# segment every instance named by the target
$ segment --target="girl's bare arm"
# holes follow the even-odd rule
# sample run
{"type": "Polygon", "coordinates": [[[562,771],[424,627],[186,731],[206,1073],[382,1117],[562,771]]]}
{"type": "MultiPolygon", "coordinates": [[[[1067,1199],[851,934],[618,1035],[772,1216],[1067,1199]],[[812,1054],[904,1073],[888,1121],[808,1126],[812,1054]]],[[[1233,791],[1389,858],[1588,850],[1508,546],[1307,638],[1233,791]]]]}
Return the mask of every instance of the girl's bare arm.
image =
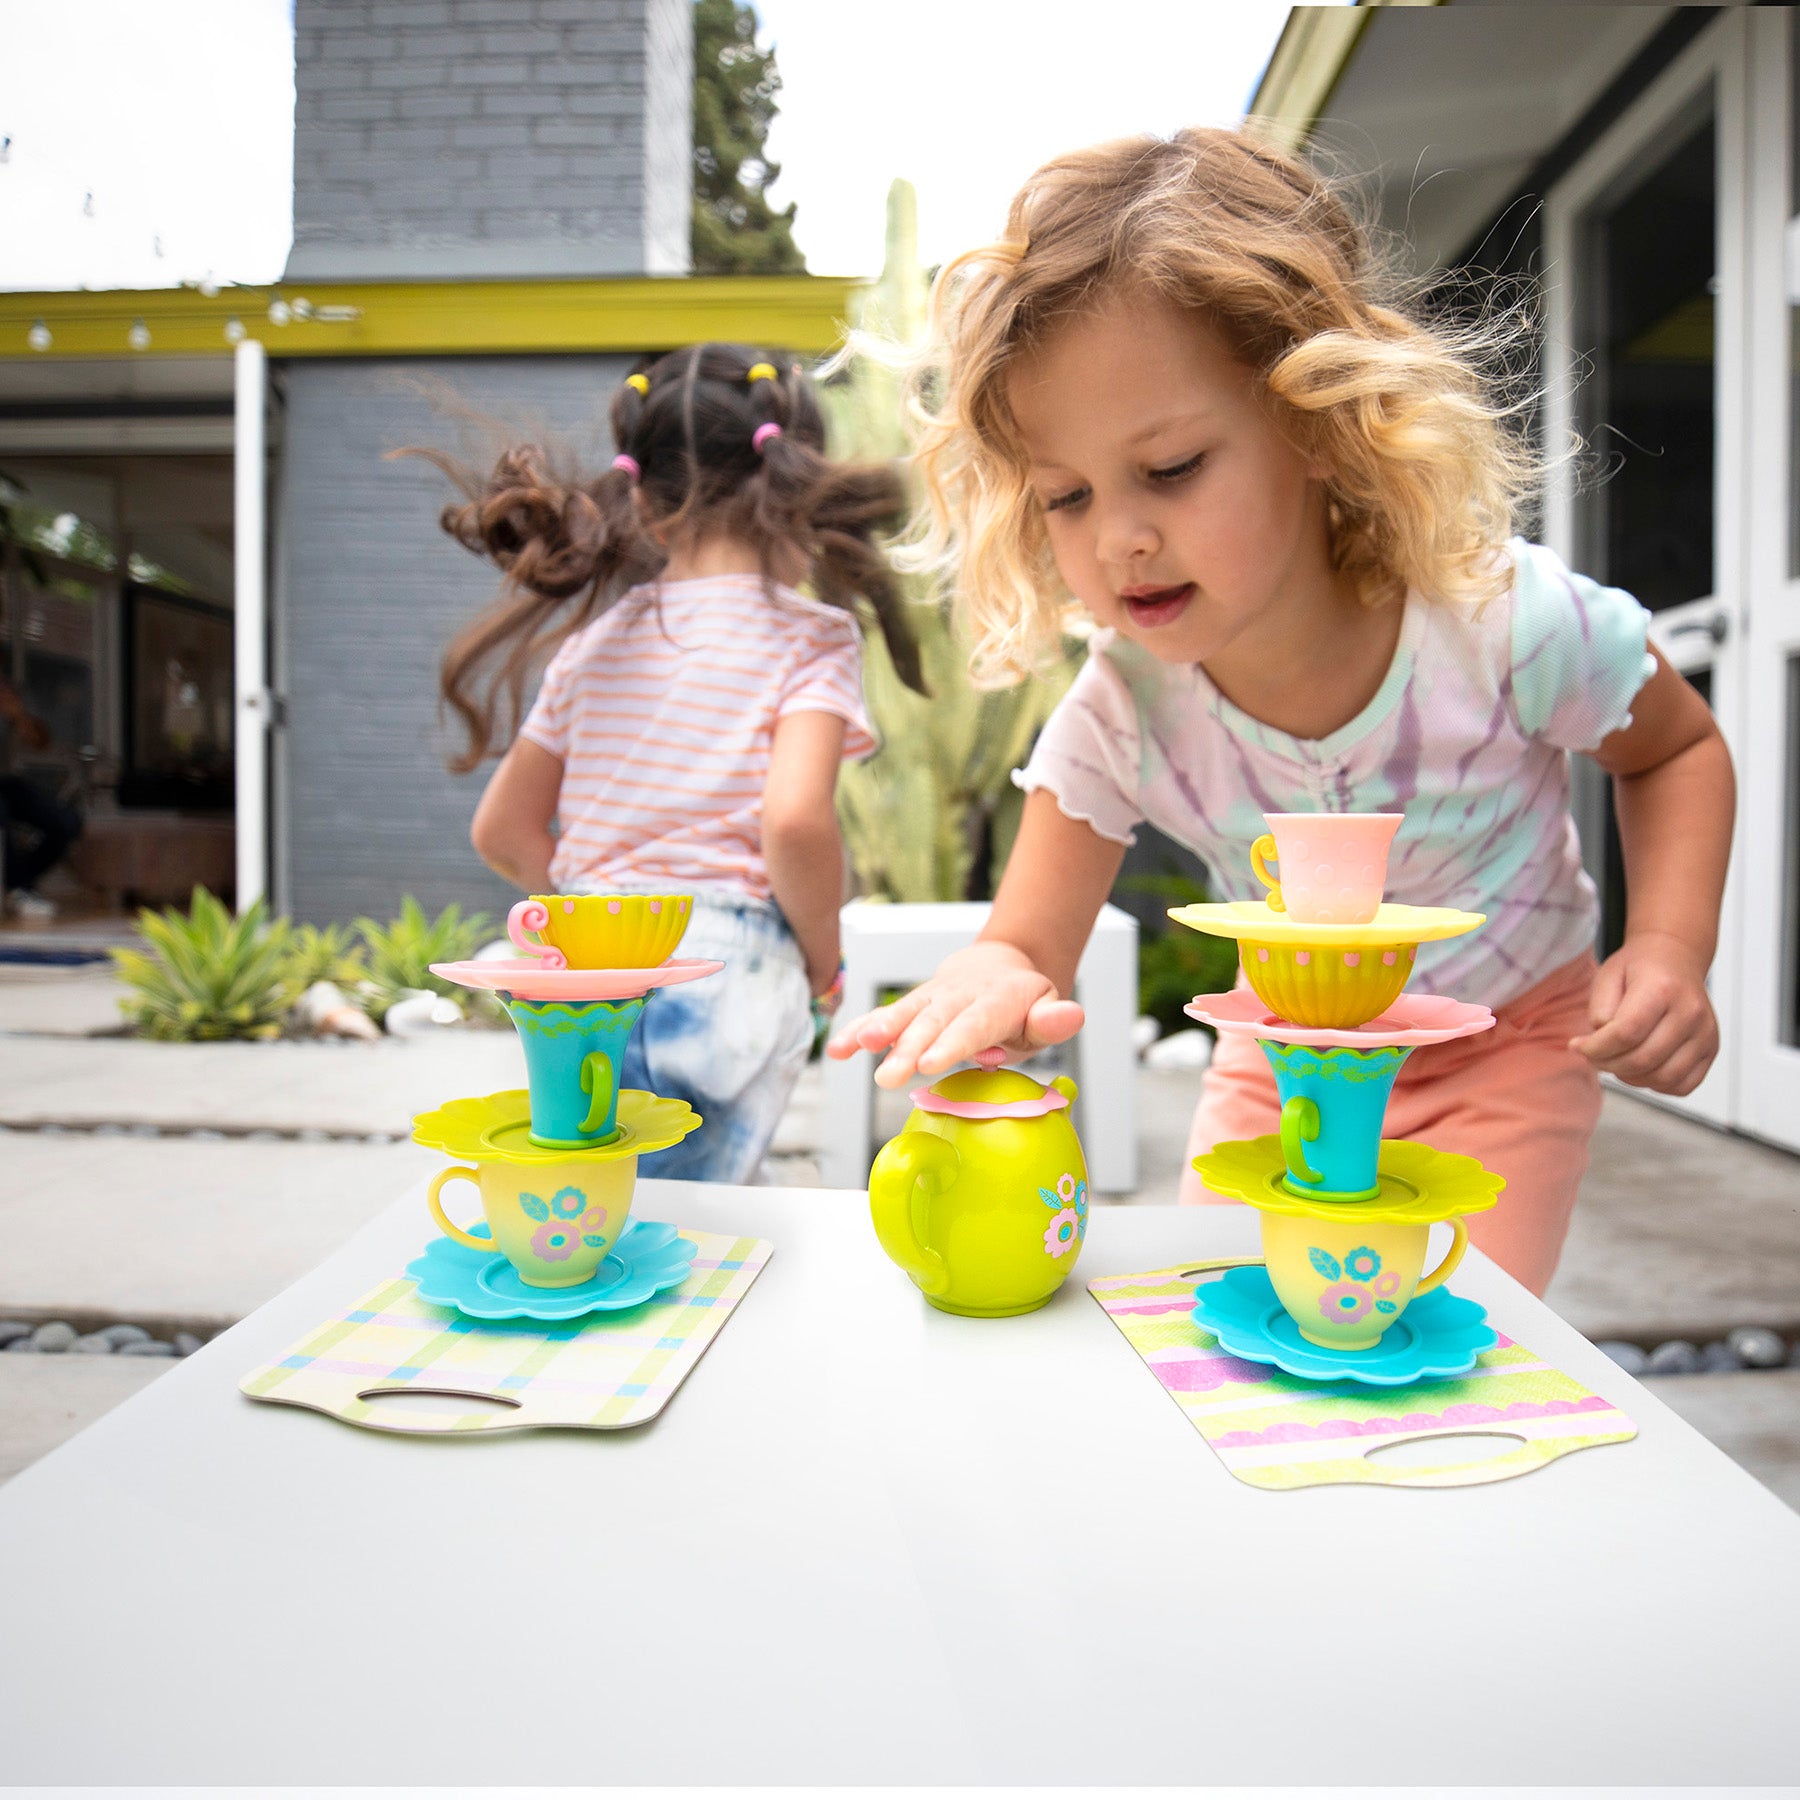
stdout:
{"type": "Polygon", "coordinates": [[[471,842],[484,863],[528,894],[550,892],[550,862],[556,841],[549,828],[556,813],[564,766],[561,760],[532,741],[521,736],[502,758],[481,798],[471,826],[471,842]]]}
{"type": "Polygon", "coordinates": [[[1627,1082],[1671,1095],[1686,1094],[1699,1084],[1717,1053],[1720,1037],[1704,982],[1715,948],[1733,824],[1736,788],[1729,754],[1706,702],[1658,653],[1656,671],[1633,703],[1633,724],[1604,741],[1595,757],[1612,776],[1627,880],[1626,942],[1599,970],[1590,1003],[1593,1031],[1571,1046],[1627,1082]]]}
{"type": "Polygon", "coordinates": [[[807,711],[788,714],[776,723],[762,806],[763,849],[774,897],[794,933],[806,962],[810,992],[817,997],[831,987],[839,967],[839,912],[844,896],[844,856],[835,813],[835,790],[846,724],[842,718],[826,712],[807,711]]]}
{"type": "Polygon", "coordinates": [[[1027,797],[1021,828],[986,927],[975,944],[948,957],[933,977],[894,1003],[846,1023],[827,1048],[834,1057],[847,1058],[860,1049],[889,1052],[875,1072],[878,1084],[897,1088],[917,1073],[932,1077],[995,1046],[1020,1056],[1073,1036],[1083,1022],[1082,1010],[1069,999],[1080,956],[1122,861],[1123,848],[1063,814],[1052,795],[1040,790],[1027,797]]]}

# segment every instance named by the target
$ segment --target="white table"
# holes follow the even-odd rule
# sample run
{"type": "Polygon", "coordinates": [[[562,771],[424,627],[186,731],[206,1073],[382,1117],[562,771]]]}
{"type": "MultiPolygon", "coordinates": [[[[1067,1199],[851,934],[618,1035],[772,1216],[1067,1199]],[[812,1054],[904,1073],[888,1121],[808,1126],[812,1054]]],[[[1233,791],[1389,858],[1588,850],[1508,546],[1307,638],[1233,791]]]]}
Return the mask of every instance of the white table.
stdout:
{"type": "MultiPolygon", "coordinates": [[[[1080,960],[1073,996],[1087,1015],[1074,1046],[1077,1058],[1075,1117],[1094,1192],[1126,1194],[1137,1187],[1135,1092],[1136,1054],[1132,1041],[1138,994],[1137,923],[1130,915],[1109,903],[1103,906],[1080,960]]],[[[882,988],[913,986],[931,976],[948,955],[974,942],[992,910],[987,903],[877,903],[853,900],[840,911],[846,989],[840,1018],[849,1019],[873,1007],[882,988]]],[[[877,1057],[861,1054],[843,1062],[825,1059],[820,1158],[823,1180],[832,1187],[855,1188],[865,1183],[872,1160],[872,1076],[877,1057]]]]}
{"type": "MultiPolygon", "coordinates": [[[[416,1189],[314,1273],[0,1491],[0,1784],[1071,1783],[1488,1784],[1781,1783],[1800,1775],[1793,1720],[1794,1620],[1800,1617],[1800,1519],[1475,1252],[1455,1280],[1525,1342],[1630,1411],[1641,1436],[1496,1485],[1437,1491],[1331,1488],[1268,1494],[1233,1480],[1079,1284],[1025,1319],[974,1322],[933,1313],[879,1253],[859,1194],[643,1184],[640,1213],[774,1240],[774,1259],[660,1421],[630,1433],[526,1433],[469,1443],[381,1436],[240,1396],[237,1380],[406,1260],[429,1227],[416,1189]]],[[[1239,1209],[1099,1208],[1079,1275],[1122,1273],[1251,1246],[1255,1220],[1239,1209]]]]}

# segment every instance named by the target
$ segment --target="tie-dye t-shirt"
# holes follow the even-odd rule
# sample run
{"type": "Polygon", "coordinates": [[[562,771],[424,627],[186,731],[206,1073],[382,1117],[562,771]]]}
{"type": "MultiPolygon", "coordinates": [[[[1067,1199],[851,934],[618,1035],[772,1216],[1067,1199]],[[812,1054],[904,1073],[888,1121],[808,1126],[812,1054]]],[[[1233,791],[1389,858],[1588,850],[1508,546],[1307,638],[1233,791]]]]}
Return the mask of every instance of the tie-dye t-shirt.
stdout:
{"type": "Polygon", "coordinates": [[[1391,901],[1485,912],[1489,923],[1466,937],[1420,947],[1411,991],[1447,994],[1496,1006],[1516,997],[1593,944],[1599,915],[1595,888],[1582,866],[1570,801],[1569,751],[1588,751],[1629,723],[1632,702],[1655,666],[1645,642],[1649,615],[1629,594],[1572,573],[1553,552],[1514,540],[1512,591],[1477,612],[1408,596],[1398,646],[1385,681],[1355,719],[1323,740],[1301,740],[1255,720],[1222,695],[1198,665],[1165,665],[1139,646],[1106,630],[1095,634],[1086,663],[1015,780],[1023,789],[1051,791],[1063,812],[1122,844],[1142,820],[1194,851],[1213,873],[1215,894],[1226,899],[1262,898],[1248,855],[1268,812],[1401,812],[1385,890],[1391,901]]]}

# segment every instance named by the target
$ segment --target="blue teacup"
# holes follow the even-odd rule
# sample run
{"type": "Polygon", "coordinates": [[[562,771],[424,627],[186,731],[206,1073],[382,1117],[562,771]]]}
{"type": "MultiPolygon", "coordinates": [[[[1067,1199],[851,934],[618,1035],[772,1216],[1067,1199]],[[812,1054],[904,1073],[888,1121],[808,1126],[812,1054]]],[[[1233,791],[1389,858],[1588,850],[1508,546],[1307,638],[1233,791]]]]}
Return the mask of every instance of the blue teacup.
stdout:
{"type": "Polygon", "coordinates": [[[1364,1050],[1346,1047],[1325,1049],[1258,1040],[1274,1071],[1281,1107],[1281,1138],[1289,1188],[1308,1195],[1347,1200],[1371,1198],[1378,1190],[1378,1159],[1386,1108],[1398,1071],[1411,1049],[1391,1046],[1364,1050]]]}
{"type": "Polygon", "coordinates": [[[620,1071],[627,1043],[647,1001],[642,997],[614,1002],[531,1001],[501,994],[522,1041],[527,1065],[533,1143],[550,1148],[586,1149],[605,1144],[616,1135],[620,1071]]]}

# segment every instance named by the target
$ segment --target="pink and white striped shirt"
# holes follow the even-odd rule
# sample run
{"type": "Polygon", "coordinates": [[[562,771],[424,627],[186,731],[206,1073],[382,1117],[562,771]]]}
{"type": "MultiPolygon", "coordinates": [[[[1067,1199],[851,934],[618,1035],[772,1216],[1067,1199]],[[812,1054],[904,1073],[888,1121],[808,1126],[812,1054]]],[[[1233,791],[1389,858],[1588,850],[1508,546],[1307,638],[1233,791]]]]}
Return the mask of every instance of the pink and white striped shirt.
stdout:
{"type": "Polygon", "coordinates": [[[861,696],[861,634],[851,614],[750,575],[724,575],[635,587],[596,621],[570,637],[553,657],[520,733],[564,763],[558,805],[560,833],[549,873],[558,892],[724,889],[767,900],[771,893],[761,842],[762,799],[777,720],[797,712],[824,711],[845,720],[844,758],[865,758],[877,745],[861,696]]]}

